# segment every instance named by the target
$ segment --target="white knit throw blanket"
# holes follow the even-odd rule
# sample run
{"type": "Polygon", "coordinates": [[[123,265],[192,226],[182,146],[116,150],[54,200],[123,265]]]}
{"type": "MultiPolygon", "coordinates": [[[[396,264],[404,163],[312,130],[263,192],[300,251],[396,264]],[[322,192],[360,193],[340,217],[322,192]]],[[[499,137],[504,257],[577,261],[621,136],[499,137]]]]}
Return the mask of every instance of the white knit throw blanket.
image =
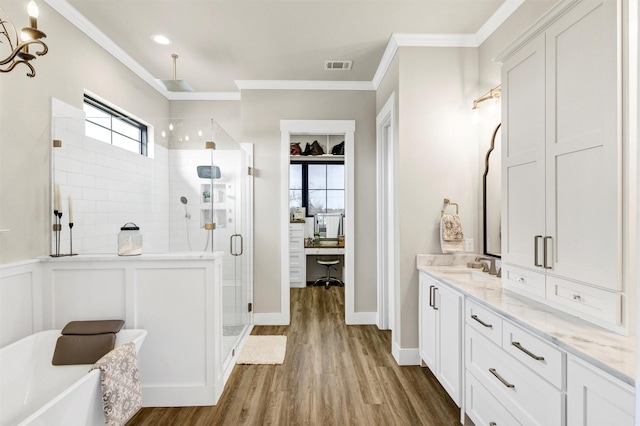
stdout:
{"type": "Polygon", "coordinates": [[[137,364],[135,343],[129,342],[112,350],[97,361],[90,370],[99,369],[101,372],[101,382],[104,416],[105,414],[105,426],[123,426],[142,406],[142,395],[137,364]]]}

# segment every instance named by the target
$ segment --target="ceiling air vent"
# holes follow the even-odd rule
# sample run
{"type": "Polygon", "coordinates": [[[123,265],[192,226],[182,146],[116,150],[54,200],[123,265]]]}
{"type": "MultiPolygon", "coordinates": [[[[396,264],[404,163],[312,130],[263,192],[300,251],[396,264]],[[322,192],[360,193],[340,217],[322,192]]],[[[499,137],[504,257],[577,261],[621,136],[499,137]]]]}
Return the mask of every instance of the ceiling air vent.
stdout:
{"type": "Polygon", "coordinates": [[[325,61],[324,66],[324,70],[351,70],[352,66],[352,61],[325,61]]]}

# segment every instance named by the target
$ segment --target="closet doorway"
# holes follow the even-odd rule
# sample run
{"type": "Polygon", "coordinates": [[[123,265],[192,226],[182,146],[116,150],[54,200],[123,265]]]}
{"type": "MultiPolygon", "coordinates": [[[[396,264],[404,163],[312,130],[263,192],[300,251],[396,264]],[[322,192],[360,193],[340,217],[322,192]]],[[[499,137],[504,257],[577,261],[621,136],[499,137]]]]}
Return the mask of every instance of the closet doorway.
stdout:
{"type": "Polygon", "coordinates": [[[281,134],[281,242],[281,312],[290,324],[290,253],[289,240],[290,206],[289,202],[290,188],[290,145],[298,135],[326,135],[339,136],[344,142],[344,209],[343,230],[345,240],[344,247],[344,269],[343,280],[345,284],[345,324],[354,324],[355,297],[354,284],[355,279],[354,268],[355,239],[354,226],[354,142],[355,120],[281,120],[280,124],[281,134]]]}

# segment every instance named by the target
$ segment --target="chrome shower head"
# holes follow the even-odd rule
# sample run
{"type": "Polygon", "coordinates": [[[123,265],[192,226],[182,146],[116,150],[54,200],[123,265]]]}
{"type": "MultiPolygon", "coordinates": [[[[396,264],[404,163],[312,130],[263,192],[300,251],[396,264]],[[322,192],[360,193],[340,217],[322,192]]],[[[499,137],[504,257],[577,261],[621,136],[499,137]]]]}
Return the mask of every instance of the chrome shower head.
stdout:
{"type": "Polygon", "coordinates": [[[181,196],[180,198],[180,202],[185,205],[189,202],[188,201],[186,197],[185,196],[181,196]]]}

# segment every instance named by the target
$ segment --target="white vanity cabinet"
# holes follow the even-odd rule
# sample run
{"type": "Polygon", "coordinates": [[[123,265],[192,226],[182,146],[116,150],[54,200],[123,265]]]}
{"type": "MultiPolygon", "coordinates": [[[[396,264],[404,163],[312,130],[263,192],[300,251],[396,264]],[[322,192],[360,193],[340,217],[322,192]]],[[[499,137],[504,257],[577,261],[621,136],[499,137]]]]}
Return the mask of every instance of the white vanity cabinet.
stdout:
{"type": "Polygon", "coordinates": [[[558,348],[540,340],[526,331],[505,320],[498,314],[466,298],[465,303],[465,353],[466,387],[465,399],[467,415],[477,424],[502,424],[518,424],[563,425],[564,395],[563,389],[564,355],[558,348]]]}
{"type": "Polygon", "coordinates": [[[420,357],[432,372],[457,405],[461,406],[462,345],[461,315],[463,296],[449,287],[441,284],[424,273],[419,274],[419,349],[420,357]]]}
{"type": "Polygon", "coordinates": [[[570,355],[567,365],[567,424],[571,426],[604,425],[629,426],[634,425],[634,388],[630,385],[621,381],[602,371],[570,355]]]}
{"type": "Polygon", "coordinates": [[[539,24],[525,33],[499,60],[503,62],[502,73],[502,108],[503,242],[502,251],[504,283],[506,287],[544,300],[554,306],[613,329],[623,326],[621,258],[622,254],[622,171],[620,156],[622,150],[621,123],[622,88],[619,1],[563,1],[539,24]]]}
{"type": "Polygon", "coordinates": [[[290,287],[304,288],[306,285],[306,262],[304,244],[304,223],[289,223],[289,255],[290,287]]]}

